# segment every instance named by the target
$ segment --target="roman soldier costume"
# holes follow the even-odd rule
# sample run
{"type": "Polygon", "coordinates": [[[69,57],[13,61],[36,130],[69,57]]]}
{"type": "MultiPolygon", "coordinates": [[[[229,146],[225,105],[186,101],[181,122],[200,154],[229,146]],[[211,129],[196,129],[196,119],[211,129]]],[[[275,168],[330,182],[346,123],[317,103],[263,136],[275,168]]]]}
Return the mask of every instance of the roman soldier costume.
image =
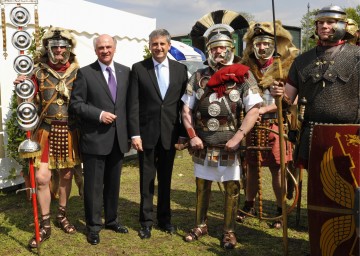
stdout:
{"type": "MultiPolygon", "coordinates": [[[[185,241],[190,242],[195,240],[208,233],[207,222],[207,212],[209,204],[212,181],[223,182],[225,195],[223,237],[220,245],[228,250],[236,246],[235,222],[240,186],[240,158],[238,150],[234,151],[225,150],[225,145],[238,131],[246,133],[240,128],[244,117],[242,113],[246,112],[254,106],[262,102],[255,79],[247,66],[235,63],[239,60],[234,54],[234,47],[231,35],[234,29],[226,24],[213,24],[204,33],[208,55],[207,63],[209,67],[194,73],[189,81],[186,93],[182,99],[191,110],[193,122],[192,128],[187,129],[190,139],[197,135],[204,145],[204,149],[190,149],[194,163],[196,182],[196,208],[195,227],[185,237],[185,241]],[[220,46],[222,50],[220,61],[212,50],[220,46]]],[[[224,16],[222,20],[226,20],[225,16],[230,17],[242,24],[242,28],[247,27],[247,22],[243,17],[233,12],[225,11],[218,11],[210,15],[204,16],[200,21],[206,20],[217,15],[224,16]]],[[[194,26],[193,32],[200,26],[194,26]]]]}

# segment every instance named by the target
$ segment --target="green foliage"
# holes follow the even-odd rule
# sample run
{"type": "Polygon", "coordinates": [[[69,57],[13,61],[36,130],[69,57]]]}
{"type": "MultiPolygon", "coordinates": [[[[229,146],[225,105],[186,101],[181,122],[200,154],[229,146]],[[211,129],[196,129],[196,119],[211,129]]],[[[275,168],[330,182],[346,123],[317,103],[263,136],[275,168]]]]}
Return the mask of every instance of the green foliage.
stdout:
{"type": "MultiPolygon", "coordinates": [[[[194,227],[196,197],[195,188],[195,180],[193,172],[193,163],[187,151],[183,151],[183,158],[177,157],[174,164],[171,195],[172,222],[177,228],[177,232],[172,235],[160,231],[154,226],[151,239],[142,240],[138,237],[140,196],[139,191],[139,170],[137,158],[131,162],[125,161],[123,166],[121,180],[121,190],[119,198],[119,221],[129,229],[129,234],[117,234],[109,230],[102,230],[100,233],[101,243],[95,246],[90,246],[86,240],[86,231],[83,201],[80,197],[74,183],[68,203],[67,216],[72,224],[76,226],[78,232],[72,235],[66,234],[55,224],[55,215],[58,204],[57,200],[52,200],[50,212],[54,213],[51,218],[52,232],[50,239],[41,244],[41,255],[56,255],[79,256],[88,255],[107,256],[111,255],[134,256],[146,255],[157,256],[240,256],[284,256],[282,230],[268,228],[271,221],[249,218],[243,223],[236,223],[235,230],[238,241],[237,247],[233,250],[225,250],[220,247],[220,241],[223,231],[223,218],[224,196],[215,182],[213,183],[208,216],[209,234],[192,243],[185,242],[183,238],[188,231],[194,227]]],[[[27,243],[34,233],[33,212],[31,205],[23,195],[14,193],[4,194],[0,194],[0,255],[13,256],[34,256],[38,252],[35,248],[31,253],[27,248],[27,243]]],[[[307,172],[304,171],[302,193],[302,197],[299,226],[295,224],[296,212],[292,211],[288,217],[288,244],[290,256],[302,256],[310,254],[306,206],[307,202],[307,172]]],[[[272,190],[270,169],[264,168],[262,174],[262,206],[275,206],[275,198],[272,190]]],[[[156,220],[157,189],[155,189],[154,202],[154,219],[156,220]]],[[[245,196],[243,188],[240,192],[241,201],[240,205],[243,205],[245,196]]],[[[154,187],[157,188],[157,180],[154,187]]]]}
{"type": "Polygon", "coordinates": [[[18,177],[17,172],[17,171],[13,166],[9,172],[9,174],[7,178],[9,180],[14,180],[18,177]]]}
{"type": "MultiPolygon", "coordinates": [[[[33,59],[37,58],[39,53],[39,49],[36,49],[36,43],[37,43],[35,39],[36,37],[35,32],[33,32],[32,35],[33,39],[32,43],[27,52],[27,54],[31,55],[33,59]]],[[[41,46],[41,41],[42,38],[45,33],[45,29],[43,27],[39,27],[39,38],[38,40],[40,41],[39,43],[41,46]]]]}
{"type": "Polygon", "coordinates": [[[346,8],[345,11],[347,14],[347,18],[353,19],[359,26],[360,24],[360,5],[359,5],[354,8],[346,8]]]}
{"type": "Polygon", "coordinates": [[[319,9],[315,9],[311,11],[310,11],[304,15],[301,21],[302,37],[302,48],[303,52],[305,52],[312,48],[316,45],[315,34],[315,16],[319,9]]]}
{"type": "MultiPolygon", "coordinates": [[[[319,9],[312,9],[314,10],[309,10],[309,12],[304,15],[301,21],[302,37],[302,46],[303,52],[305,52],[313,48],[316,44],[316,40],[314,36],[315,28],[315,16],[319,9]]],[[[347,14],[347,17],[352,19],[355,20],[360,26],[360,5],[358,5],[354,8],[350,7],[348,8],[344,8],[344,10],[347,14]]]]}
{"type": "Polygon", "coordinates": [[[144,52],[143,50],[144,53],[143,58],[146,59],[150,58],[152,56],[150,51],[147,45],[144,45],[144,52]]]}
{"type": "Polygon", "coordinates": [[[16,111],[18,103],[17,102],[17,96],[14,90],[11,98],[9,116],[5,124],[5,129],[8,136],[8,142],[5,146],[6,153],[8,157],[13,159],[19,163],[21,166],[22,164],[24,174],[28,173],[28,169],[27,165],[26,160],[19,157],[18,150],[20,143],[26,139],[26,133],[22,130],[20,128],[17,121],[17,115],[16,111]]]}

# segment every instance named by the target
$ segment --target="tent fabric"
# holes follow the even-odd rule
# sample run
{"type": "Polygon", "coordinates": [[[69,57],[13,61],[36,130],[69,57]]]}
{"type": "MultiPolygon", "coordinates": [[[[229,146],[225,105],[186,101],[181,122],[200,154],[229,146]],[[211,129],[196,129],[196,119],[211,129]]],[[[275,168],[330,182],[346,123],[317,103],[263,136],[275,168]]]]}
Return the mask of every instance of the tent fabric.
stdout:
{"type": "MultiPolygon", "coordinates": [[[[38,0],[37,6],[40,26],[46,29],[51,25],[55,27],[61,27],[72,30],[77,42],[75,53],[80,66],[84,66],[96,61],[96,57],[93,46],[93,39],[100,34],[108,34],[114,37],[117,41],[117,48],[114,56],[114,60],[130,67],[133,63],[143,60],[144,48],[148,43],[148,36],[156,27],[156,19],[144,17],[101,5],[82,0],[38,0]]],[[[9,115],[9,107],[14,87],[13,82],[17,75],[13,67],[15,58],[19,55],[19,51],[12,45],[12,38],[14,34],[18,29],[12,22],[10,18],[11,10],[17,5],[13,4],[5,4],[6,28],[7,59],[3,58],[4,50],[2,49],[0,56],[0,113],[2,114],[0,122],[0,141],[4,140],[5,145],[8,139],[5,129],[5,123],[9,115]]],[[[14,161],[6,157],[0,157],[0,189],[18,184],[24,179],[19,175],[21,167],[14,161]],[[17,175],[16,179],[7,179],[9,172],[12,168],[16,169],[17,175]]],[[[34,31],[34,16],[35,4],[22,4],[21,6],[26,8],[31,16],[29,24],[22,29],[32,35],[34,31]]],[[[0,32],[0,41],[3,42],[3,34],[0,32]]]]}
{"type": "Polygon", "coordinates": [[[74,29],[77,33],[88,34],[106,34],[115,35],[121,38],[127,38],[130,40],[143,40],[147,41],[149,33],[156,27],[156,19],[145,17],[97,4],[82,0],[39,0],[38,4],[39,20],[40,26],[48,26],[50,25],[74,29]]]}

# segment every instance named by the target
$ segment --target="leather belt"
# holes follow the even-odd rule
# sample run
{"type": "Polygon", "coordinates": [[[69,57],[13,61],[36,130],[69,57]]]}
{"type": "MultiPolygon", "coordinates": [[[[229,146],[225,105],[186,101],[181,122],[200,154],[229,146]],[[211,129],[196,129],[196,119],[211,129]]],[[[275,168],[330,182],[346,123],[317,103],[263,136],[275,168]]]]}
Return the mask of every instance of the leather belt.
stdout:
{"type": "MultiPolygon", "coordinates": [[[[216,131],[216,132],[223,131],[235,131],[235,130],[234,126],[220,126],[216,131]]],[[[205,127],[196,127],[196,129],[201,129],[203,131],[210,131],[209,128],[205,127]]]]}
{"type": "MultiPolygon", "coordinates": [[[[56,119],[49,118],[45,118],[44,117],[43,122],[51,125],[53,121],[59,121],[56,119]]],[[[66,120],[68,119],[64,120],[62,121],[68,121],[66,120]]]]}

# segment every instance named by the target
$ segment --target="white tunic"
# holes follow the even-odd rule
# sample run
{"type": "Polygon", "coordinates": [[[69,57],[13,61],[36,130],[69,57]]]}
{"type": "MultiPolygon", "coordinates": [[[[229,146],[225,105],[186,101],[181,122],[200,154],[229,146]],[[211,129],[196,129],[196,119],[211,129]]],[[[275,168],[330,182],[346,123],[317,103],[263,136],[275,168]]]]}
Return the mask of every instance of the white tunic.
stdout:
{"type": "MultiPolygon", "coordinates": [[[[232,180],[240,180],[240,175],[241,169],[240,165],[230,166],[217,166],[219,167],[208,166],[207,162],[208,162],[206,157],[204,165],[194,163],[194,175],[199,178],[213,181],[222,182],[232,180]]],[[[253,107],[257,104],[263,101],[260,95],[257,93],[254,94],[250,89],[247,96],[243,98],[243,102],[245,107],[245,111],[247,112],[253,107]]],[[[185,94],[182,96],[182,100],[191,110],[194,105],[196,100],[195,93],[192,95],[185,94]]],[[[236,163],[236,158],[235,161],[236,163]]],[[[239,161],[240,163],[240,158],[239,161]]]]}

